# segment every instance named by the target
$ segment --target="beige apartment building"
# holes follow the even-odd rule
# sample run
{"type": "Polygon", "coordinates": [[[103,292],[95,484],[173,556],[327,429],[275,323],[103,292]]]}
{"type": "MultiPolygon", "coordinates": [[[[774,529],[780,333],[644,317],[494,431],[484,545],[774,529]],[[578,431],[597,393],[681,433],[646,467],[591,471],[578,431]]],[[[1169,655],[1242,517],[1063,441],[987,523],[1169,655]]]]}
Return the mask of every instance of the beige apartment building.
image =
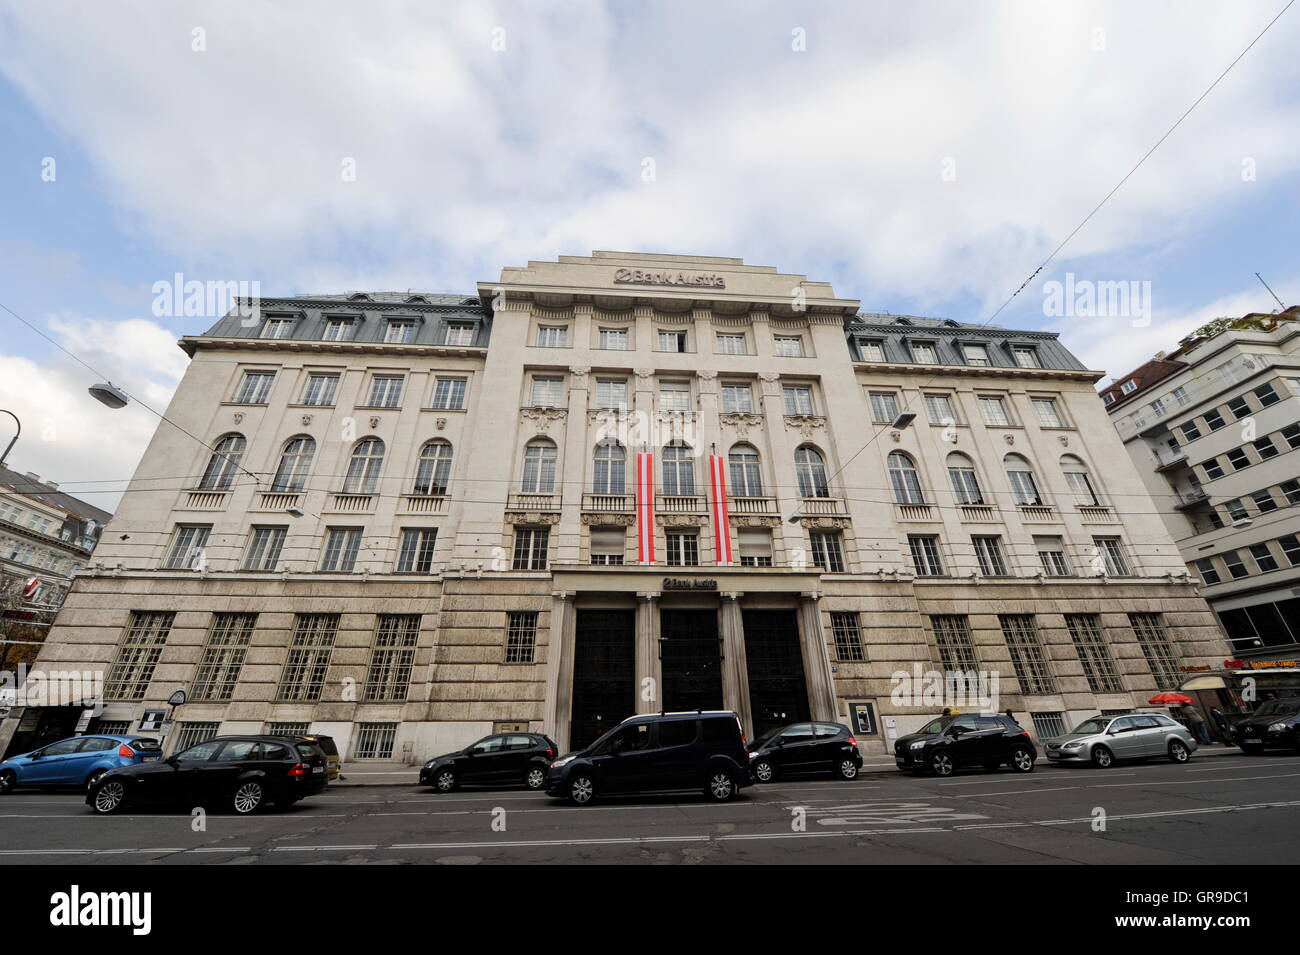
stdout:
{"type": "Polygon", "coordinates": [[[600,252],[509,268],[468,296],[379,293],[263,300],[257,317],[229,316],[179,343],[192,360],[167,414],[207,447],[169,426],[159,427],[89,569],[77,579],[41,662],[106,671],[104,724],[161,720],[169,694],[184,686],[190,700],[176,711],[173,745],[212,733],[304,729],[335,735],[346,759],[424,759],[500,729],[544,730],[565,747],[583,744],[635,711],[735,708],[750,734],[803,718],[850,723],[864,753],[881,753],[949,701],[911,693],[899,677],[954,670],[998,675],[998,705],[1043,737],[1090,713],[1135,708],[1179,681],[1179,667],[1221,661],[1223,638],[1093,388],[1101,373],[1085,369],[1052,334],[869,313],[822,282],[729,258],[600,252]]]}

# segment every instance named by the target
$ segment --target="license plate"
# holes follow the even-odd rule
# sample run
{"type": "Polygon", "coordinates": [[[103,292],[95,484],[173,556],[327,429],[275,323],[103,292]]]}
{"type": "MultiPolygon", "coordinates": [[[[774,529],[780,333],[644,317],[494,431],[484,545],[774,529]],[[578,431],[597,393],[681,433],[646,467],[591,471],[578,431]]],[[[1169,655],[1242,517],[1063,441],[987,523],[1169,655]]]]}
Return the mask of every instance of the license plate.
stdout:
{"type": "Polygon", "coordinates": [[[142,755],[142,761],[146,761],[155,760],[159,758],[158,754],[152,755],[142,755]]]}
{"type": "Polygon", "coordinates": [[[325,772],[325,767],[317,766],[312,769],[313,774],[325,772]]]}

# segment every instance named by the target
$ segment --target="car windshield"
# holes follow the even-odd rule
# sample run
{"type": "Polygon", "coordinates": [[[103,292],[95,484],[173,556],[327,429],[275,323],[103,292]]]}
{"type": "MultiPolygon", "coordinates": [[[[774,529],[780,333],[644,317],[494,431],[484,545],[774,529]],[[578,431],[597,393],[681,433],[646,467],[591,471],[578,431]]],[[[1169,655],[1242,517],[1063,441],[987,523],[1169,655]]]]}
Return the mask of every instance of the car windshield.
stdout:
{"type": "Polygon", "coordinates": [[[1258,716],[1271,716],[1290,715],[1300,710],[1300,699],[1289,698],[1285,699],[1268,701],[1260,706],[1254,713],[1258,716]]]}
{"type": "Polygon", "coordinates": [[[932,721],[917,731],[920,734],[937,734],[942,732],[944,728],[952,719],[952,717],[941,717],[932,721]]]}
{"type": "Polygon", "coordinates": [[[130,746],[138,751],[158,751],[160,746],[157,740],[148,738],[136,738],[131,741],[130,746]]]}
{"type": "Polygon", "coordinates": [[[1110,718],[1095,717],[1086,720],[1074,727],[1071,734],[1082,735],[1094,735],[1104,732],[1110,722],[1110,718]]]}

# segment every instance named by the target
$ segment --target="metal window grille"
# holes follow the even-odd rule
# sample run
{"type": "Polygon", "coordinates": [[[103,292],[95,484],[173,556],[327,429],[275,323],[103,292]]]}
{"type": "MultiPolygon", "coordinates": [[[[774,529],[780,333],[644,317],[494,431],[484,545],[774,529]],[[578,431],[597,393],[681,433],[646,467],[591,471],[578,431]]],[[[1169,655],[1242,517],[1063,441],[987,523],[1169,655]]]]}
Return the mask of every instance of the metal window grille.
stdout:
{"type": "Polygon", "coordinates": [[[1157,613],[1130,613],[1128,618],[1157,684],[1162,687],[1173,687],[1179,683],[1179,659],[1172,642],[1164,627],[1161,615],[1157,613]]]}
{"type": "Polygon", "coordinates": [[[831,612],[832,632],[836,649],[837,659],[845,662],[864,661],[865,658],[857,612],[831,612]]]}
{"type": "Polygon", "coordinates": [[[178,722],[175,734],[175,742],[172,749],[172,753],[178,753],[189,747],[203,742],[216,736],[219,730],[219,722],[195,721],[178,722]]]}
{"type": "Polygon", "coordinates": [[[1041,739],[1048,739],[1064,735],[1066,730],[1062,712],[1044,712],[1042,713],[1032,713],[1031,716],[1037,736],[1041,739]]]}
{"type": "Polygon", "coordinates": [[[1093,693],[1122,692],[1123,687],[1099,624],[1099,618],[1094,614],[1066,614],[1067,626],[1079,656],[1085,676],[1093,693]]]}
{"type": "Polygon", "coordinates": [[[277,690],[276,699],[286,701],[315,701],[320,699],[331,658],[339,621],[338,614],[300,614],[298,618],[288,655],[277,690]]]}
{"type": "Polygon", "coordinates": [[[1028,614],[999,615],[1002,631],[1010,652],[1014,671],[1021,687],[1021,692],[1028,695],[1056,693],[1056,681],[1045,655],[1035,624],[1033,616],[1028,614]]]}
{"type": "Polygon", "coordinates": [[[397,723],[359,723],[353,757],[359,759],[392,759],[395,737],[397,727],[397,723]]]}
{"type": "Polygon", "coordinates": [[[380,615],[364,693],[365,699],[372,701],[401,701],[407,698],[415,655],[421,617],[416,615],[380,615]]]}
{"type": "Polygon", "coordinates": [[[508,614],[505,653],[505,663],[533,663],[534,659],[538,613],[534,611],[513,611],[508,614]]]}
{"type": "Polygon", "coordinates": [[[218,613],[213,615],[207,642],[190,691],[190,698],[196,701],[227,701],[231,699],[245,659],[257,617],[256,613],[218,613]]]}
{"type": "Polygon", "coordinates": [[[266,731],[267,735],[286,736],[307,734],[309,730],[309,722],[268,722],[266,731]]]}
{"type": "Polygon", "coordinates": [[[135,612],[105,682],[104,695],[109,700],[140,700],[144,697],[174,620],[174,612],[135,612]]]}
{"type": "Polygon", "coordinates": [[[939,654],[941,667],[946,671],[971,671],[979,668],[967,619],[964,615],[931,615],[930,619],[939,654]]]}

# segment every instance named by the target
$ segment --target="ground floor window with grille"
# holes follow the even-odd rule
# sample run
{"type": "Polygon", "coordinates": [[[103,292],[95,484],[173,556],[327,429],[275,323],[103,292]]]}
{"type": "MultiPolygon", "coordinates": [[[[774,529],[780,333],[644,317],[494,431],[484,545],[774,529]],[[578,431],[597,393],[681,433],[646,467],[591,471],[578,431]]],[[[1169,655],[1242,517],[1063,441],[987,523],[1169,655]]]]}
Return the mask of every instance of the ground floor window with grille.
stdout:
{"type": "Polygon", "coordinates": [[[831,612],[832,631],[836,649],[837,659],[844,662],[865,661],[865,656],[858,619],[857,612],[831,612]]]}
{"type": "Polygon", "coordinates": [[[354,749],[354,759],[392,759],[395,738],[397,723],[360,723],[357,728],[356,741],[354,749]]]}
{"type": "Polygon", "coordinates": [[[293,637],[275,699],[287,701],[315,701],[320,699],[331,658],[339,621],[338,614],[302,614],[298,616],[293,637]]]}
{"type": "Polygon", "coordinates": [[[508,613],[505,663],[530,663],[534,662],[538,613],[534,611],[516,611],[508,613]]]}
{"type": "Polygon", "coordinates": [[[695,566],[699,564],[699,543],[698,532],[692,531],[671,530],[666,532],[666,548],[667,552],[666,563],[670,566],[695,566]]]}
{"type": "Polygon", "coordinates": [[[254,613],[218,613],[213,615],[207,642],[190,693],[190,699],[197,701],[227,701],[231,699],[245,659],[257,617],[254,613]]]}
{"type": "Polygon", "coordinates": [[[944,671],[972,671],[978,669],[978,663],[967,618],[963,615],[931,615],[930,619],[940,659],[940,665],[944,671]]]}
{"type": "Polygon", "coordinates": [[[1052,694],[1056,692],[1055,680],[1041,644],[1032,615],[1025,614],[999,615],[1001,627],[1009,649],[1015,673],[1023,694],[1030,695],[1052,694]]]}
{"type": "Polygon", "coordinates": [[[187,721],[178,723],[175,732],[175,742],[171,750],[173,754],[178,753],[187,748],[212,738],[218,734],[219,722],[193,722],[187,721]]]}
{"type": "Polygon", "coordinates": [[[1045,712],[1041,713],[1032,713],[1031,716],[1036,734],[1040,740],[1048,739],[1061,736],[1065,734],[1064,714],[1060,712],[1045,712]]]}
{"type": "Polygon", "coordinates": [[[1129,613],[1129,620],[1159,688],[1172,689],[1180,682],[1179,676],[1178,655],[1163,625],[1161,614],[1155,613],[1129,613]]]}
{"type": "Polygon", "coordinates": [[[107,700],[143,700],[174,620],[174,612],[135,612],[105,682],[104,695],[107,700]]]}
{"type": "Polygon", "coordinates": [[[516,528],[512,567],[516,570],[545,570],[547,566],[549,535],[549,528],[521,526],[516,528]]]}
{"type": "Polygon", "coordinates": [[[1107,693],[1122,692],[1123,687],[1101,629],[1098,616],[1094,614],[1066,614],[1066,622],[1091,690],[1095,693],[1107,693]]]}
{"type": "Polygon", "coordinates": [[[380,615],[364,693],[366,701],[401,701],[407,698],[415,655],[421,617],[417,615],[380,615]]]}
{"type": "Polygon", "coordinates": [[[98,723],[94,732],[101,735],[127,735],[130,730],[130,721],[124,720],[101,720],[98,723]]]}
{"type": "Polygon", "coordinates": [[[306,735],[309,730],[309,722],[271,722],[267,724],[267,735],[285,736],[300,735],[306,735]]]}
{"type": "Polygon", "coordinates": [[[836,532],[814,531],[809,534],[812,554],[812,563],[828,572],[835,573],[842,573],[845,569],[844,558],[840,534],[836,532]]]}

